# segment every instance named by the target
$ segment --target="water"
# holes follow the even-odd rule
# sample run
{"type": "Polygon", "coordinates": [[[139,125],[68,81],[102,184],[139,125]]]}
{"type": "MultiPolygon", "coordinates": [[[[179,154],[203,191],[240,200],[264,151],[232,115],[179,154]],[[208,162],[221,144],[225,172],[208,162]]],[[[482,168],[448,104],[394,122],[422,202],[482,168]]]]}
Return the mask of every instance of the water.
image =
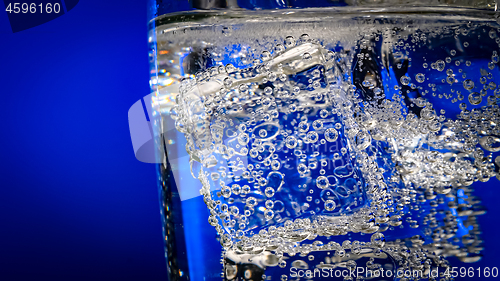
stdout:
{"type": "Polygon", "coordinates": [[[421,13],[357,11],[341,14],[323,9],[271,12],[197,13],[159,18],[149,40],[158,43],[150,56],[157,61],[152,87],[159,92],[153,101],[157,114],[155,130],[166,134],[158,142],[163,163],[159,166],[170,280],[298,280],[337,277],[341,280],[365,280],[368,269],[376,273],[374,280],[419,280],[401,273],[418,272],[430,280],[451,280],[450,266],[453,261],[473,264],[481,260],[484,248],[480,219],[487,211],[475,189],[488,181],[497,186],[500,144],[499,83],[500,27],[491,14],[459,9],[445,15],[438,9],[421,13]],[[392,272],[393,276],[379,275],[382,271],[392,272]]]}

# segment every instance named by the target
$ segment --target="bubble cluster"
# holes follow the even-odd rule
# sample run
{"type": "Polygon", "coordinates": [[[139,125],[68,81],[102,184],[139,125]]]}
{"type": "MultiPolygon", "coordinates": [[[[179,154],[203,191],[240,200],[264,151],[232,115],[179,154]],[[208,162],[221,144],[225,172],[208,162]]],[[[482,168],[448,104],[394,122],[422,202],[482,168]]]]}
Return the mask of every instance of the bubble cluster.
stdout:
{"type": "MultiPolygon", "coordinates": [[[[415,269],[449,266],[446,257],[455,256],[465,262],[478,261],[482,247],[477,217],[485,212],[479,199],[473,195],[473,183],[499,176],[492,153],[500,152],[500,110],[496,102],[500,96],[497,86],[498,41],[495,30],[486,32],[494,47],[488,49],[488,61],[473,69],[462,47],[437,54],[429,53],[427,45],[436,40],[436,35],[459,38],[482,32],[480,26],[475,29],[469,24],[467,35],[462,34],[463,24],[457,24],[442,30],[426,33],[416,28],[375,30],[362,34],[353,42],[345,42],[342,49],[305,34],[277,39],[262,50],[259,57],[248,66],[237,68],[230,64],[197,74],[194,78],[182,80],[175,110],[176,128],[186,136],[186,149],[192,160],[202,164],[198,177],[202,185],[201,193],[210,212],[209,223],[215,227],[228,260],[234,262],[247,255],[253,256],[251,263],[266,268],[307,268],[314,263],[318,268],[341,265],[352,271],[366,259],[366,267],[374,266],[376,260],[388,266],[415,269]],[[425,54],[426,60],[419,65],[408,58],[425,54]]],[[[226,278],[235,279],[238,269],[230,264],[225,267],[226,278]]]]}

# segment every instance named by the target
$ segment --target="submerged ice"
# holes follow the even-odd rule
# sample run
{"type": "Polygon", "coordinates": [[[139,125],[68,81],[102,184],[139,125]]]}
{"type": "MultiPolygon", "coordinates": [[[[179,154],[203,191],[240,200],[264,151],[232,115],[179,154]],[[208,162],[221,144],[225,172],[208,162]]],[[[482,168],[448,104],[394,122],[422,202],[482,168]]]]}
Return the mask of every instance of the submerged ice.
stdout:
{"type": "MultiPolygon", "coordinates": [[[[446,27],[438,32],[407,31],[394,28],[366,34],[357,40],[351,48],[332,47],[305,34],[299,38],[288,36],[272,48],[263,50],[260,58],[244,69],[231,64],[215,66],[182,82],[175,111],[176,127],[187,139],[186,149],[193,161],[202,163],[191,167],[203,186],[200,191],[210,211],[209,223],[216,229],[225,252],[225,272],[227,280],[237,278],[238,264],[252,264],[272,272],[294,265],[319,268],[327,266],[356,267],[356,260],[367,259],[366,266],[378,262],[400,268],[429,270],[434,267],[448,267],[446,257],[455,256],[466,263],[480,260],[482,247],[477,216],[486,213],[479,199],[473,195],[473,182],[486,181],[499,175],[494,153],[500,151],[500,119],[498,78],[497,30],[489,27],[486,47],[482,48],[481,58],[471,62],[465,46],[466,36],[460,33],[463,27],[457,25],[455,29],[446,27]],[[433,54],[433,49],[438,47],[438,34],[448,53],[433,54]]],[[[470,33],[483,36],[485,26],[467,26],[470,33]]]]}

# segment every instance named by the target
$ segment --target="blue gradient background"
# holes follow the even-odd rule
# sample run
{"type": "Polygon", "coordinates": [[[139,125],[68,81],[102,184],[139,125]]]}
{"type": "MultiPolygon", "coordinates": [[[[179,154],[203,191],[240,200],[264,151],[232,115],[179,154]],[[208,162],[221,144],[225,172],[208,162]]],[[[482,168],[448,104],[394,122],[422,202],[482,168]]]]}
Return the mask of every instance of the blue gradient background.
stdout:
{"type": "MultiPolygon", "coordinates": [[[[65,280],[167,280],[155,170],[154,165],[141,163],[135,159],[130,138],[127,117],[128,109],[138,100],[149,93],[148,77],[147,14],[146,1],[84,0],[68,13],[50,22],[22,32],[12,33],[5,10],[0,12],[0,137],[0,280],[65,280]]],[[[490,212],[486,215],[479,217],[485,242],[484,259],[479,263],[468,265],[452,261],[457,266],[500,266],[497,255],[500,251],[497,235],[500,223],[499,182],[494,178],[487,183],[476,184],[477,192],[490,212]]]]}
{"type": "Polygon", "coordinates": [[[154,166],[137,161],[133,153],[126,114],[130,106],[148,93],[147,1],[84,0],[68,13],[48,23],[17,33],[12,33],[5,10],[0,11],[0,129],[0,280],[167,280],[155,170],[154,166]]]}

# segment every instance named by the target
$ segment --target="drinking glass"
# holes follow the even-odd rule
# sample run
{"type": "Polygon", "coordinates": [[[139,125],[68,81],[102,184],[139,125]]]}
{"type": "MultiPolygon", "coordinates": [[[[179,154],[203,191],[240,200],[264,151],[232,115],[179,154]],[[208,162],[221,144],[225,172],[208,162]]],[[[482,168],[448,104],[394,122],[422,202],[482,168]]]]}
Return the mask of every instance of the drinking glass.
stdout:
{"type": "Polygon", "coordinates": [[[486,212],[480,195],[491,197],[475,190],[497,186],[500,147],[499,78],[500,29],[495,0],[415,1],[381,0],[364,1],[304,0],[224,0],[162,1],[149,2],[149,32],[153,120],[166,257],[169,280],[421,280],[448,280],[471,277],[477,280],[499,275],[493,259],[483,259],[484,241],[481,218],[486,212]]]}

